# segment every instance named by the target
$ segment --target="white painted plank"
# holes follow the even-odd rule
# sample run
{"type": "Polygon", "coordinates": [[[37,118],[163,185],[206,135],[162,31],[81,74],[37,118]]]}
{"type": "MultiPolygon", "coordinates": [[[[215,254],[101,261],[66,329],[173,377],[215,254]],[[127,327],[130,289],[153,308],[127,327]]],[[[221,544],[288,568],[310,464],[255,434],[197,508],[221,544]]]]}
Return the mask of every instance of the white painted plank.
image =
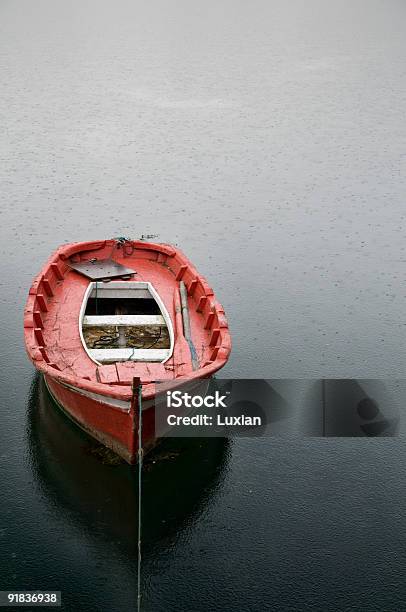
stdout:
{"type": "Polygon", "coordinates": [[[169,355],[171,349],[138,349],[126,348],[124,349],[89,349],[88,351],[91,358],[101,363],[108,361],[110,362],[115,361],[129,361],[156,362],[160,362],[166,359],[169,355]]]}
{"type": "MultiPolygon", "coordinates": [[[[104,284],[101,280],[97,283],[98,289],[114,290],[117,289],[131,289],[135,291],[142,290],[148,290],[149,286],[149,282],[135,281],[122,281],[112,280],[104,284]]],[[[93,285],[97,284],[94,281],[93,285]]]]}
{"type": "Polygon", "coordinates": [[[82,324],[84,326],[103,326],[107,325],[116,326],[142,326],[161,325],[165,325],[165,321],[163,315],[108,315],[104,316],[84,316],[82,324]]]}
{"type": "Polygon", "coordinates": [[[97,298],[104,299],[108,298],[113,299],[121,298],[132,299],[153,299],[151,293],[146,289],[133,289],[129,288],[125,289],[104,287],[98,287],[97,291],[93,289],[90,296],[91,298],[95,299],[97,294],[97,298]]]}

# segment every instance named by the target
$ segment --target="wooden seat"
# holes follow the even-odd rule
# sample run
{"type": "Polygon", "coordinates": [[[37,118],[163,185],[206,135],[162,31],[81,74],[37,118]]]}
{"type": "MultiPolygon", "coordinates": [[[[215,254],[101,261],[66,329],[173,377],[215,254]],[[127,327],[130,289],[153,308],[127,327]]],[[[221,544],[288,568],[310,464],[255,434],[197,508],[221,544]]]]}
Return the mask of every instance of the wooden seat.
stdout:
{"type": "Polygon", "coordinates": [[[170,349],[143,349],[121,348],[106,349],[89,349],[88,352],[91,358],[100,363],[123,361],[154,362],[163,362],[170,354],[170,349]]]}
{"type": "Polygon", "coordinates": [[[163,315],[107,315],[105,316],[84,316],[82,324],[84,326],[155,326],[153,325],[161,326],[166,325],[163,315]]]}

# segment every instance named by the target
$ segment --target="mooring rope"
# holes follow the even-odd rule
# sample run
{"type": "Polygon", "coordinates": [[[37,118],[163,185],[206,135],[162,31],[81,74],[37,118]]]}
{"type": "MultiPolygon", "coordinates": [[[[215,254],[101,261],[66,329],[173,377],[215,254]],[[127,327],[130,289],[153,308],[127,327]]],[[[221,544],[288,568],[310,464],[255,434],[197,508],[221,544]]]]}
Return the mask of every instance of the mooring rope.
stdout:
{"type": "Polygon", "coordinates": [[[137,578],[137,612],[140,612],[141,608],[141,548],[142,526],[142,516],[141,512],[142,494],[142,470],[143,458],[142,435],[142,385],[138,384],[137,390],[138,396],[138,555],[137,578]]]}

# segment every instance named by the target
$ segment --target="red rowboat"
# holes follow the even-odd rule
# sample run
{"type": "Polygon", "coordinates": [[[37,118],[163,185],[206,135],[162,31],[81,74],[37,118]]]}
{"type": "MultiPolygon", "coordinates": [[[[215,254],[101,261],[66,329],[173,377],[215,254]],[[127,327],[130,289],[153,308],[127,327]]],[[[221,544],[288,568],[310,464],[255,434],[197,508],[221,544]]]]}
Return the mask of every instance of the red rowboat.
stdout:
{"type": "Polygon", "coordinates": [[[24,314],[24,325],[26,349],[33,364],[43,374],[50,393],[62,409],[89,434],[130,463],[136,463],[138,450],[137,429],[137,411],[134,405],[133,380],[138,378],[142,385],[143,425],[143,446],[146,451],[155,445],[154,405],[157,398],[155,381],[171,381],[175,385],[195,379],[208,378],[224,365],[230,355],[231,341],[224,311],[206,281],[180,251],[173,246],[120,239],[68,244],[61,247],[53,254],[31,286],[24,314]]]}

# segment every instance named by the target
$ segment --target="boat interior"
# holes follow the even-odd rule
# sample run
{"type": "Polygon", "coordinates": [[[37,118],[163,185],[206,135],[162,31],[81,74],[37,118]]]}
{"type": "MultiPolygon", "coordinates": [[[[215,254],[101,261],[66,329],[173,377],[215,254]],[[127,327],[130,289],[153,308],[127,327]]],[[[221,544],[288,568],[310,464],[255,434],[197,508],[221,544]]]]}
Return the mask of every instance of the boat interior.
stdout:
{"type": "Polygon", "coordinates": [[[173,333],[171,320],[162,302],[151,284],[146,282],[112,280],[107,282],[96,281],[90,284],[84,298],[80,316],[81,337],[85,349],[92,360],[99,364],[113,363],[121,361],[148,362],[164,362],[171,356],[173,348],[173,333]]]}

